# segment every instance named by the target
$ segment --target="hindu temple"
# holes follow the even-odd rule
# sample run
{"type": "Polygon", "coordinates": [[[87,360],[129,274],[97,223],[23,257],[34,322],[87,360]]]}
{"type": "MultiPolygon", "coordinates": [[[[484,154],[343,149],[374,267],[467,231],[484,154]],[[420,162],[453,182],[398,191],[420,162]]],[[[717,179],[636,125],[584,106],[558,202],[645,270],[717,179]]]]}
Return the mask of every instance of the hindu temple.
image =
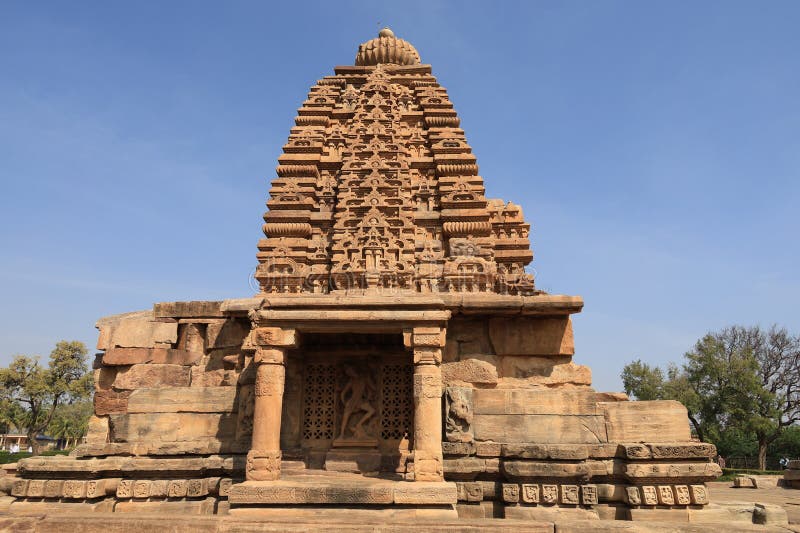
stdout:
{"type": "Polygon", "coordinates": [[[589,368],[576,363],[571,316],[583,310],[582,298],[539,291],[526,266],[533,260],[529,225],[519,204],[485,197],[484,180],[451,99],[412,45],[387,29],[358,47],[354,65],[340,66],[314,84],[299,109],[271,182],[257,255],[258,295],[227,300],[156,303],[151,310],[101,318],[94,371],[96,391],[88,441],[68,456],[20,460],[10,512],[210,515],[258,519],[324,516],[456,521],[497,518],[552,522],[558,518],[649,520],[664,514],[688,521],[710,503],[705,483],[719,475],[714,446],[692,440],[685,407],[674,401],[632,402],[623,394],[594,391],[589,368]]]}

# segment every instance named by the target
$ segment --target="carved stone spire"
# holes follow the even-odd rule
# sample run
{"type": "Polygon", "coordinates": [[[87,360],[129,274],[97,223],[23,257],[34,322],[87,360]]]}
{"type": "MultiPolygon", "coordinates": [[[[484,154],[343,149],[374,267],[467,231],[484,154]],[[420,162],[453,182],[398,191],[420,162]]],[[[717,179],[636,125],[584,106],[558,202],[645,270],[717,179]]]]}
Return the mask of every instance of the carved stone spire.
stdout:
{"type": "Polygon", "coordinates": [[[257,278],[262,292],[290,294],[382,289],[418,292],[493,292],[507,294],[534,294],[533,277],[523,269],[533,259],[528,238],[530,226],[525,222],[519,205],[487,199],[476,161],[446,91],[431,74],[430,66],[420,64],[417,50],[385,28],[377,38],[360,46],[355,67],[336,67],[335,74],[318,81],[299,110],[272,183],[263,230],[267,237],[259,242],[257,278]]]}

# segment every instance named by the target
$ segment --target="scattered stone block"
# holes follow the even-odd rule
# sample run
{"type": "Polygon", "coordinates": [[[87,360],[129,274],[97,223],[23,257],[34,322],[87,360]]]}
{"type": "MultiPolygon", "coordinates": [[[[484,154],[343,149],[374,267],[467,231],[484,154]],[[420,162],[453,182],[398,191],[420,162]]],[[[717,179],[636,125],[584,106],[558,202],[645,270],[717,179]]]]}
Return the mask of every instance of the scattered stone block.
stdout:
{"type": "Polygon", "coordinates": [[[753,516],[753,522],[756,524],[774,526],[789,526],[788,516],[786,510],[779,505],[757,503],[755,505],[753,516]]]}

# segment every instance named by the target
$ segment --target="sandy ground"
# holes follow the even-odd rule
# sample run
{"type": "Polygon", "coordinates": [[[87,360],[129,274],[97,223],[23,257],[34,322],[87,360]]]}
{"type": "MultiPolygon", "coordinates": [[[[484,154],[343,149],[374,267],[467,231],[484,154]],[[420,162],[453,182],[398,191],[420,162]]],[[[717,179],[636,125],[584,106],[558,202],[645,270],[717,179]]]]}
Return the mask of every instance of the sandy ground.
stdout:
{"type": "Polygon", "coordinates": [[[734,502],[741,502],[773,504],[779,505],[787,511],[790,524],[800,524],[800,489],[792,489],[780,487],[772,488],[733,488],[733,482],[712,482],[707,484],[709,488],[710,498],[713,503],[734,502]]]}

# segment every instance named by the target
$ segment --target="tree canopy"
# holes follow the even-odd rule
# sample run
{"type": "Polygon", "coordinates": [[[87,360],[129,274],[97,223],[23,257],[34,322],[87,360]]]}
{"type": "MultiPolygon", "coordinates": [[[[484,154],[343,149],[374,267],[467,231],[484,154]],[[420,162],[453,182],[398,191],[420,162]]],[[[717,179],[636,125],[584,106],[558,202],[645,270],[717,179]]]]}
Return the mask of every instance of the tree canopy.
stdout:
{"type": "Polygon", "coordinates": [[[788,428],[800,421],[800,337],[790,335],[786,329],[775,326],[766,331],[758,327],[733,326],[703,336],[685,356],[682,366],[670,365],[666,371],[637,360],[625,366],[621,375],[626,392],[639,400],[672,399],[680,401],[687,407],[689,418],[699,438],[721,443],[733,435],[753,435],[757,445],[760,468],[765,469],[767,449],[788,428]]]}
{"type": "Polygon", "coordinates": [[[10,365],[0,370],[0,420],[17,428],[25,431],[34,454],[38,454],[39,446],[36,437],[50,425],[59,406],[71,404],[88,397],[92,390],[92,374],[88,372],[86,364],[87,349],[83,343],[76,341],[60,341],[50,354],[48,366],[41,365],[37,356],[32,357],[23,355],[15,356],[10,365]]]}

